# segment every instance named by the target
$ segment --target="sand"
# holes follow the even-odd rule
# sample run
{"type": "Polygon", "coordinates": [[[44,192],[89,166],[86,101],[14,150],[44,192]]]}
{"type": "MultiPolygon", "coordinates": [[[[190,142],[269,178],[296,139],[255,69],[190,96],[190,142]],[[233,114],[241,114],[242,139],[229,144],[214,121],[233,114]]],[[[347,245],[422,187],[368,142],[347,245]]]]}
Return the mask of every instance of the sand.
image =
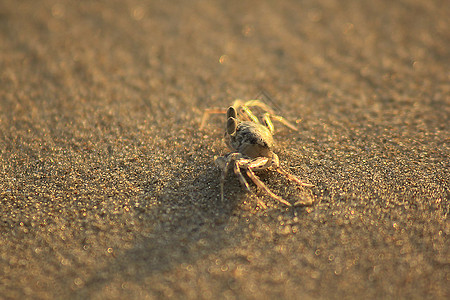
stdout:
{"type": "Polygon", "coordinates": [[[450,18],[449,1],[339,1],[335,0],[299,1],[18,1],[0,1],[0,245],[0,299],[169,299],[271,299],[370,298],[447,299],[450,276],[449,214],[450,18]],[[295,132],[275,122],[276,151],[283,167],[315,187],[299,187],[272,170],[257,174],[270,189],[292,203],[306,199],[314,205],[289,207],[272,199],[251,184],[252,194],[245,192],[232,172],[226,177],[224,202],[220,200],[220,172],[214,164],[214,157],[228,152],[222,140],[225,120],[221,115],[212,116],[204,129],[198,128],[205,108],[226,108],[236,99],[253,99],[259,96],[300,129],[295,132]],[[258,205],[259,199],[267,204],[267,210],[258,205]]]}

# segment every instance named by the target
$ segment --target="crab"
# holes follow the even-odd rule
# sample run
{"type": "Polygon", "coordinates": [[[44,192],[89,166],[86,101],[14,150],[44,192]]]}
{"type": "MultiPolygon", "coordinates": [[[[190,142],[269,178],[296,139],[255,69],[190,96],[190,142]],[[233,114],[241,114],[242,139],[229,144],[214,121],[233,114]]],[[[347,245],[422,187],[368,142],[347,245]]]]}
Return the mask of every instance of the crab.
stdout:
{"type": "MultiPolygon", "coordinates": [[[[291,129],[297,131],[297,128],[282,117],[275,114],[274,110],[260,100],[251,100],[244,102],[240,100],[236,100],[226,111],[227,124],[226,122],[225,140],[226,144],[233,151],[223,156],[215,157],[215,164],[222,170],[220,183],[221,195],[221,200],[224,201],[224,183],[228,170],[232,167],[235,174],[246,191],[251,193],[250,186],[240,170],[244,170],[248,176],[260,189],[264,191],[272,198],[288,206],[293,206],[289,202],[272,192],[261,180],[254,172],[258,172],[272,169],[284,175],[290,180],[302,186],[310,187],[314,185],[302,181],[298,178],[281,167],[278,156],[273,151],[274,145],[273,136],[274,128],[272,119],[280,122],[291,129]],[[259,107],[264,113],[260,119],[251,111],[250,107],[259,107]]],[[[203,128],[209,115],[216,113],[223,113],[223,110],[214,109],[210,109],[205,111],[200,128],[203,128]]],[[[258,198],[259,204],[264,208],[268,207],[258,198]]],[[[301,201],[297,201],[294,205],[301,204],[305,204],[301,201]]]]}

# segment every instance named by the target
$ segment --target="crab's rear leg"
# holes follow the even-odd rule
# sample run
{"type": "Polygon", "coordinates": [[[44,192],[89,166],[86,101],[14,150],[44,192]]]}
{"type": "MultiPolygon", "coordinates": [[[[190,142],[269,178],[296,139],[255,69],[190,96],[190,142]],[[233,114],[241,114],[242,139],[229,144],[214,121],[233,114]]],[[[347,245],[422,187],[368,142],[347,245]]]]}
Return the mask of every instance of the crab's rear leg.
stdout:
{"type": "Polygon", "coordinates": [[[273,109],[263,102],[260,100],[257,99],[253,100],[249,100],[242,104],[243,106],[252,107],[258,107],[272,115],[276,114],[275,113],[273,109]]]}
{"type": "Polygon", "coordinates": [[[227,111],[223,109],[213,108],[209,109],[205,109],[205,110],[203,114],[199,129],[202,130],[206,124],[207,120],[208,120],[210,115],[213,114],[225,114],[227,111]]]}
{"type": "Polygon", "coordinates": [[[265,111],[264,117],[263,117],[266,124],[269,128],[270,130],[270,125],[272,128],[271,132],[273,132],[273,127],[272,123],[270,119],[276,120],[277,121],[283,124],[287,127],[295,131],[298,131],[298,129],[284,118],[278,115],[276,115],[274,110],[260,100],[250,100],[241,105],[243,106],[242,107],[247,114],[249,113],[246,111],[250,111],[249,107],[258,107],[265,111]]]}
{"type": "Polygon", "coordinates": [[[265,125],[272,133],[274,132],[274,128],[273,124],[272,119],[282,123],[283,124],[287,127],[294,131],[298,131],[297,127],[296,127],[285,119],[285,118],[282,117],[277,115],[272,115],[268,113],[265,113],[263,116],[263,121],[265,125]]]}
{"type": "Polygon", "coordinates": [[[281,123],[287,127],[295,131],[298,131],[298,128],[294,126],[294,125],[289,122],[284,118],[280,116],[276,115],[270,115],[270,118],[277,121],[281,123]]]}
{"type": "Polygon", "coordinates": [[[244,114],[245,112],[245,117],[241,118],[243,119],[254,122],[255,123],[260,124],[260,122],[259,120],[247,106],[243,105],[239,108],[243,111],[244,114]]]}

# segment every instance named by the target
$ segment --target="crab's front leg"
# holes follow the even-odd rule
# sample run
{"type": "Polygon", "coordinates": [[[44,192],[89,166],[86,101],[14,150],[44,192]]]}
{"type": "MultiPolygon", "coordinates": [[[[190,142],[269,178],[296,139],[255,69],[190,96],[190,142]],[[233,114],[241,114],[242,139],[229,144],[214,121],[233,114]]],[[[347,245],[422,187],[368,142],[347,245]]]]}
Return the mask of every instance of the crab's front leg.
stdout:
{"type": "MultiPolygon", "coordinates": [[[[250,188],[246,180],[242,174],[240,170],[241,166],[239,165],[244,162],[241,160],[235,160],[234,163],[233,167],[235,175],[239,178],[238,179],[247,192],[251,192],[250,188]]],[[[246,159],[245,160],[246,162],[246,159]]]]}
{"type": "Polygon", "coordinates": [[[221,201],[224,202],[224,182],[229,168],[231,163],[233,165],[233,169],[241,184],[246,190],[246,191],[251,192],[251,191],[247,182],[240,171],[241,165],[245,165],[248,163],[248,159],[243,158],[241,153],[230,153],[224,156],[218,157],[215,158],[215,164],[222,170],[221,175],[220,183],[221,191],[221,201]]]}
{"type": "Polygon", "coordinates": [[[247,174],[257,186],[263,190],[273,198],[282,203],[288,206],[292,206],[290,203],[281,197],[272,192],[259,178],[253,171],[254,170],[262,170],[267,168],[268,166],[267,167],[268,158],[264,157],[261,157],[254,160],[247,165],[247,174]]]}
{"type": "Polygon", "coordinates": [[[247,169],[247,173],[248,175],[257,186],[262,189],[273,198],[282,203],[288,206],[292,206],[291,204],[279,196],[275,194],[261,181],[251,169],[247,169]]]}
{"type": "Polygon", "coordinates": [[[295,176],[296,175],[291,174],[279,166],[280,167],[276,168],[276,171],[284,175],[289,179],[296,182],[297,183],[302,186],[310,187],[314,187],[314,185],[312,184],[301,181],[300,179],[295,176]]]}
{"type": "Polygon", "coordinates": [[[281,167],[278,156],[276,154],[272,152],[272,156],[271,165],[277,172],[284,175],[290,180],[294,181],[299,184],[303,186],[309,187],[313,187],[315,185],[307,183],[306,183],[302,181],[294,175],[290,173],[281,167]]]}
{"type": "Polygon", "coordinates": [[[219,157],[215,157],[215,163],[219,168],[221,171],[220,185],[221,193],[221,200],[223,203],[224,199],[224,181],[227,173],[228,167],[227,157],[225,156],[221,156],[219,157]]]}
{"type": "Polygon", "coordinates": [[[231,162],[238,160],[241,156],[239,153],[229,153],[227,155],[215,158],[215,164],[222,170],[221,175],[220,183],[221,193],[221,200],[223,203],[224,199],[224,182],[231,162]]]}

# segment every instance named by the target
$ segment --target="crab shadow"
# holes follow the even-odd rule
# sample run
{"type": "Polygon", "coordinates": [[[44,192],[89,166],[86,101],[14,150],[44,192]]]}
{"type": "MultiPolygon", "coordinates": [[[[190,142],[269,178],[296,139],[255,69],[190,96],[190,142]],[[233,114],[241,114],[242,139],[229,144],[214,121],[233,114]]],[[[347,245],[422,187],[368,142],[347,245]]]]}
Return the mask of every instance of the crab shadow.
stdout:
{"type": "Polygon", "coordinates": [[[240,217],[239,205],[246,198],[246,194],[241,188],[237,179],[228,181],[227,187],[228,197],[222,202],[220,198],[220,171],[212,164],[194,176],[187,176],[183,179],[181,174],[175,174],[171,181],[155,180],[147,182],[140,200],[142,204],[147,204],[146,208],[138,210],[133,218],[142,224],[142,232],[138,232],[131,249],[120,251],[116,254],[115,259],[102,269],[97,270],[87,281],[84,288],[77,291],[77,297],[90,298],[100,292],[102,288],[118,280],[125,282],[131,282],[140,286],[144,285],[149,278],[160,275],[170,270],[192,264],[203,257],[240,243],[246,224],[240,217]],[[233,229],[229,230],[231,222],[233,229]]]}
{"type": "MultiPolygon", "coordinates": [[[[220,191],[220,171],[212,164],[204,168],[195,176],[187,176],[183,179],[182,174],[175,174],[172,180],[164,183],[157,181],[148,182],[141,198],[142,202],[157,203],[136,213],[143,226],[142,232],[138,233],[132,248],[118,253],[113,261],[102,270],[98,270],[88,281],[84,290],[79,292],[81,297],[91,297],[109,283],[118,280],[142,286],[167,272],[176,268],[186,268],[213,253],[220,255],[221,250],[234,247],[242,242],[249,230],[249,225],[245,218],[266,218],[268,213],[274,214],[274,220],[280,213],[301,212],[298,208],[292,207],[290,212],[277,206],[263,210],[258,205],[254,195],[250,195],[241,187],[237,178],[230,173],[227,177],[225,183],[225,200],[221,202],[220,191]]],[[[263,174],[262,179],[270,182],[270,176],[263,174]]]]}

